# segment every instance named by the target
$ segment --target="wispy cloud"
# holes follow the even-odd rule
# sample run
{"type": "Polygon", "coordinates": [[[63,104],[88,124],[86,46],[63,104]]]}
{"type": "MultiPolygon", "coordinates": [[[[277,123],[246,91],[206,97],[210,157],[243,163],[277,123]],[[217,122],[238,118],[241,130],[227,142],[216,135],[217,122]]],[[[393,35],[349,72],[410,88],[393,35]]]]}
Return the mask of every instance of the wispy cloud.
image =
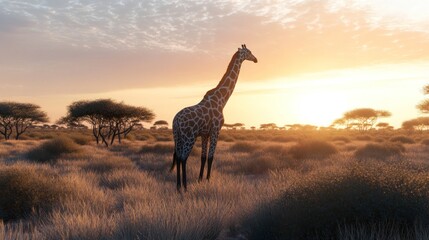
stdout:
{"type": "Polygon", "coordinates": [[[250,17],[258,17],[264,24],[278,24],[286,28],[293,28],[299,25],[304,25],[309,30],[322,30],[337,24],[348,24],[356,30],[369,27],[373,28],[396,29],[429,33],[429,16],[426,11],[429,7],[429,2],[422,0],[413,1],[414,7],[409,7],[410,3],[406,0],[391,1],[373,0],[360,1],[356,0],[346,1],[335,0],[319,1],[313,0],[235,1],[215,0],[209,2],[205,1],[135,0],[102,0],[86,1],[74,0],[66,1],[44,0],[0,0],[0,30],[8,30],[24,26],[33,31],[42,33],[53,41],[64,42],[75,46],[92,48],[96,47],[118,49],[154,48],[175,51],[190,51],[201,50],[202,42],[210,41],[216,33],[217,23],[221,19],[230,17],[239,14],[244,14],[250,17]],[[356,19],[356,15],[350,15],[344,14],[327,25],[325,17],[332,13],[336,16],[345,9],[350,13],[358,11],[364,14],[364,19],[356,19]]]}

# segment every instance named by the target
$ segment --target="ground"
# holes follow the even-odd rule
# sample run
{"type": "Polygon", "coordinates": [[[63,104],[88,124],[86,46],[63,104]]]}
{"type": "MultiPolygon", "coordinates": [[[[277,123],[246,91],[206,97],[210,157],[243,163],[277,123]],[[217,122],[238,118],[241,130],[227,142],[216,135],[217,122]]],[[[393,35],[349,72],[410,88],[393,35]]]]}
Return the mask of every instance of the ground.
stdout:
{"type": "Polygon", "coordinates": [[[24,140],[0,141],[0,188],[3,193],[0,202],[0,239],[251,239],[372,239],[378,239],[388,236],[392,239],[411,238],[424,239],[429,236],[429,181],[428,134],[391,131],[354,132],[330,130],[319,131],[251,130],[222,130],[215,156],[212,179],[198,183],[200,145],[198,141],[188,161],[188,192],[176,193],[175,172],[168,172],[172,162],[173,148],[171,130],[140,130],[132,133],[125,140],[108,148],[95,144],[89,131],[46,130],[34,130],[27,133],[24,140]],[[396,230],[391,226],[406,226],[396,230]],[[334,222],[334,227],[325,222],[334,222]]]}

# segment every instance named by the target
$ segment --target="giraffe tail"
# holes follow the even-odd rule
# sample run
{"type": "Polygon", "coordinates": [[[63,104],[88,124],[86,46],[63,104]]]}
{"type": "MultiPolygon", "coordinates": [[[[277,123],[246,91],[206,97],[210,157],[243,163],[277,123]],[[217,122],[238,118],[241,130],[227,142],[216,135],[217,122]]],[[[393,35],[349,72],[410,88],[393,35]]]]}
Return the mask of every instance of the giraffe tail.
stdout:
{"type": "Polygon", "coordinates": [[[176,151],[175,149],[173,156],[173,160],[172,165],[170,169],[170,171],[171,173],[174,169],[177,162],[177,158],[176,151]]]}

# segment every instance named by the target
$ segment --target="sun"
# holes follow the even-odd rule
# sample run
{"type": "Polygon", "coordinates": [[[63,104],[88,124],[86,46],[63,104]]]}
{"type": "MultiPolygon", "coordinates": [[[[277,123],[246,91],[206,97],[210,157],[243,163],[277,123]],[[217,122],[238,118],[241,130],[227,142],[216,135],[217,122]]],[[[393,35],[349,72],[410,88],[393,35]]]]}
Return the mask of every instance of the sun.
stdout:
{"type": "Polygon", "coordinates": [[[327,126],[331,125],[334,120],[341,117],[344,112],[348,109],[348,99],[346,95],[340,91],[336,91],[327,89],[318,89],[320,90],[315,90],[303,92],[297,96],[294,100],[294,111],[299,123],[304,124],[309,124],[317,126],[327,126]]]}

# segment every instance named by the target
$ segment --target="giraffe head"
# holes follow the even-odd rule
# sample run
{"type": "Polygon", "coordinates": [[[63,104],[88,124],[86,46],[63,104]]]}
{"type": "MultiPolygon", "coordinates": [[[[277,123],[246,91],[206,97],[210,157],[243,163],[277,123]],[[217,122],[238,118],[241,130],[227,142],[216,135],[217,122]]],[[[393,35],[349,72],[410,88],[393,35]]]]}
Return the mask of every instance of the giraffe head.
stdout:
{"type": "Polygon", "coordinates": [[[249,49],[248,50],[245,44],[242,44],[242,48],[239,48],[238,50],[241,58],[245,60],[254,61],[252,62],[256,63],[258,62],[257,58],[253,55],[249,49]]]}

